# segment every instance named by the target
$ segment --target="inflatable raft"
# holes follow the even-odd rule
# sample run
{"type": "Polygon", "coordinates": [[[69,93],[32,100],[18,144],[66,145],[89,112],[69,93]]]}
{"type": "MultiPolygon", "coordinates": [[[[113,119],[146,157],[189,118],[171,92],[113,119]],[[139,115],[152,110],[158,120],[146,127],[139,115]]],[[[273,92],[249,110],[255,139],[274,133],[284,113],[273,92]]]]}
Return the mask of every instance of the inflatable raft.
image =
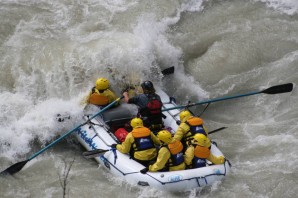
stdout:
{"type": "MultiPolygon", "coordinates": [[[[122,105],[109,109],[96,117],[88,121],[88,118],[100,110],[95,105],[90,105],[83,118],[89,123],[82,126],[75,132],[75,135],[81,144],[85,147],[87,151],[98,150],[105,150],[102,154],[94,158],[97,162],[101,164],[111,173],[116,176],[123,177],[129,183],[133,185],[148,186],[161,190],[172,191],[184,191],[190,189],[211,185],[217,181],[223,180],[230,170],[230,166],[228,161],[220,165],[209,165],[203,168],[189,169],[180,171],[162,172],[148,172],[145,174],[140,173],[144,166],[130,158],[129,154],[123,154],[109,146],[116,143],[120,143],[114,134],[117,129],[124,127],[137,113],[137,109],[135,105],[129,104],[120,104],[122,105]]],[[[172,133],[174,133],[179,126],[175,123],[179,118],[180,111],[176,109],[162,112],[167,117],[163,119],[165,127],[172,133]]],[[[163,109],[172,108],[176,106],[175,102],[170,99],[166,93],[161,90],[156,91],[160,95],[163,102],[163,109]]],[[[216,145],[212,143],[211,150],[212,154],[216,156],[224,155],[223,154],[216,145]]]]}

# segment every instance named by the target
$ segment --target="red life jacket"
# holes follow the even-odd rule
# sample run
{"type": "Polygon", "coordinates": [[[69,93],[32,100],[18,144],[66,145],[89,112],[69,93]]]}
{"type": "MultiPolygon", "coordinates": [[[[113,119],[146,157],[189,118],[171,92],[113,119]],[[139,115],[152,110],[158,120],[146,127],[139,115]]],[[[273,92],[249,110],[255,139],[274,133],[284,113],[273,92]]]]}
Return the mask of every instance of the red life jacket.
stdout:
{"type": "Polygon", "coordinates": [[[148,98],[149,100],[147,104],[147,107],[151,115],[161,114],[162,103],[156,95],[149,95],[148,98]]]}

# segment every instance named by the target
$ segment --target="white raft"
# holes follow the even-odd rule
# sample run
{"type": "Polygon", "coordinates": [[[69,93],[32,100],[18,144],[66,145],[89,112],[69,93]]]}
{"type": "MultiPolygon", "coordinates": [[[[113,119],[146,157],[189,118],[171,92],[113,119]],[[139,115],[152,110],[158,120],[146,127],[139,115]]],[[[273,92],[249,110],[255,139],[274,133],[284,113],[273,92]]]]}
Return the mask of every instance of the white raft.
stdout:
{"type": "MultiPolygon", "coordinates": [[[[124,177],[127,182],[133,185],[148,186],[161,190],[170,191],[184,191],[190,189],[211,185],[215,182],[224,179],[230,170],[230,166],[228,161],[221,165],[210,165],[202,168],[190,169],[180,171],[162,172],[148,172],[145,174],[140,173],[140,169],[146,168],[137,162],[130,158],[129,154],[123,154],[118,151],[112,151],[110,145],[115,143],[119,143],[113,133],[134,117],[136,112],[136,108],[134,105],[126,104],[121,104],[120,106],[113,108],[107,110],[100,115],[90,121],[90,123],[83,126],[76,131],[75,135],[81,144],[89,151],[97,149],[109,150],[102,155],[94,158],[97,162],[101,164],[109,171],[116,176],[124,177]]],[[[163,120],[167,129],[173,133],[175,132],[178,127],[176,122],[179,118],[179,110],[176,109],[168,111],[164,111],[163,113],[167,117],[163,120]]],[[[158,89],[157,92],[161,97],[163,102],[163,109],[177,106],[173,101],[169,102],[169,98],[166,93],[158,89]]],[[[212,154],[216,156],[223,155],[216,145],[212,144],[211,149],[212,154]]],[[[93,112],[90,117],[99,111],[97,107],[97,112],[93,112]]],[[[86,114],[84,119],[88,121],[88,117],[86,114]]]]}

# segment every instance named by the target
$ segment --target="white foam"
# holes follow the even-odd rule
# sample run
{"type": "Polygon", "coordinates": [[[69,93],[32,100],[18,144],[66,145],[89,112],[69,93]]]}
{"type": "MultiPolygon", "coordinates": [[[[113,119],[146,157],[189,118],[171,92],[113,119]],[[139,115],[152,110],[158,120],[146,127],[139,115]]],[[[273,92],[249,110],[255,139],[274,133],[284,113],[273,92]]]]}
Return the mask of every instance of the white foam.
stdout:
{"type": "Polygon", "coordinates": [[[276,10],[284,13],[290,15],[298,14],[298,1],[296,0],[254,0],[256,1],[260,1],[264,3],[266,3],[267,6],[276,10]]]}

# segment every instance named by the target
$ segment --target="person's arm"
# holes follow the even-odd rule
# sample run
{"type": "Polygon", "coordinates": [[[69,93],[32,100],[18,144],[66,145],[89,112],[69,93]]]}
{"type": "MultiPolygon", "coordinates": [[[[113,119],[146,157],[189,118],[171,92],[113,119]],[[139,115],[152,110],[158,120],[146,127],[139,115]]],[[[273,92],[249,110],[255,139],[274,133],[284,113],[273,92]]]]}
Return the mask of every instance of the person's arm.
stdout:
{"type": "Polygon", "coordinates": [[[184,159],[185,164],[188,166],[192,164],[192,161],[194,157],[194,146],[190,145],[192,146],[189,146],[185,152],[184,159]]]}
{"type": "Polygon", "coordinates": [[[134,139],[131,133],[129,133],[126,137],[124,142],[121,143],[123,144],[118,144],[116,147],[116,149],[122,153],[129,153],[131,146],[134,141],[134,139]]]}
{"type": "Polygon", "coordinates": [[[149,166],[149,171],[154,172],[155,172],[164,168],[166,164],[170,157],[170,153],[168,149],[164,147],[163,147],[159,150],[157,159],[155,163],[154,164],[149,166]]]}
{"type": "Polygon", "coordinates": [[[154,135],[151,131],[151,138],[153,141],[155,145],[160,145],[160,140],[155,136],[157,135],[154,135]]]}
{"type": "Polygon", "coordinates": [[[203,127],[207,135],[208,138],[208,131],[207,127],[203,125],[203,127]]]}
{"type": "Polygon", "coordinates": [[[117,98],[115,94],[115,93],[108,89],[108,90],[105,91],[105,95],[109,98],[109,103],[110,103],[116,100],[117,98]]]}
{"type": "Polygon", "coordinates": [[[219,156],[217,157],[212,154],[211,153],[207,159],[208,160],[214,164],[223,164],[225,160],[224,156],[219,156]]]}
{"type": "Polygon", "coordinates": [[[128,103],[129,97],[128,92],[123,92],[124,100],[127,104],[128,103]]]}
{"type": "Polygon", "coordinates": [[[178,128],[176,132],[175,131],[174,139],[181,141],[182,141],[184,136],[189,130],[189,126],[187,124],[183,123],[181,123],[178,128]]]}

